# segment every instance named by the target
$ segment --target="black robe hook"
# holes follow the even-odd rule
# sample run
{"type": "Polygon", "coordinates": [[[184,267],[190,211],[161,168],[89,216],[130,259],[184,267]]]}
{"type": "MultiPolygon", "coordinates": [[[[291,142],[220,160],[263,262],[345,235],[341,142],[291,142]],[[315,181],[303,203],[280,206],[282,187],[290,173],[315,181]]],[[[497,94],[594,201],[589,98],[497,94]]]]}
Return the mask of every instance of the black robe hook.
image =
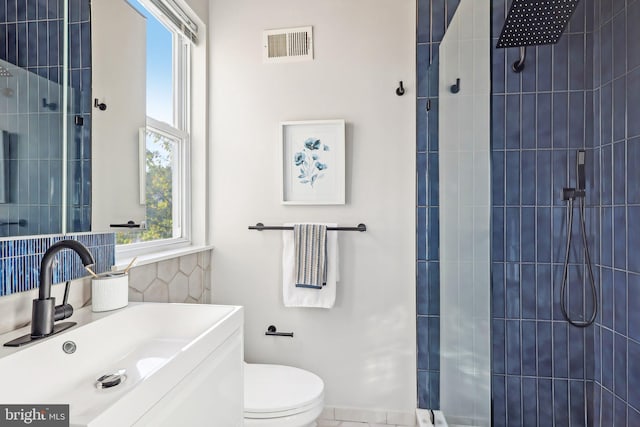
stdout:
{"type": "Polygon", "coordinates": [[[396,94],[399,96],[401,96],[405,94],[405,90],[403,86],[403,82],[401,81],[399,82],[399,86],[396,90],[396,94]]]}

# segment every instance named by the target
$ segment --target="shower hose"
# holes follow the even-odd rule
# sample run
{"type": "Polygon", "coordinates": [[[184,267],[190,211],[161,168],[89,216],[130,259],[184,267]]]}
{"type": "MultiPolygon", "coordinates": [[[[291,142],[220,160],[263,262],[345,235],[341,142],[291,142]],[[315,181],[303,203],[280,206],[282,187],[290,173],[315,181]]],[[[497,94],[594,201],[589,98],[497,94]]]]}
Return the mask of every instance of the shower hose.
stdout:
{"type": "Polygon", "coordinates": [[[560,304],[562,315],[568,323],[576,327],[583,328],[590,326],[594,323],[597,315],[598,307],[597,293],[589,249],[588,245],[584,215],[585,208],[584,201],[584,197],[579,197],[580,225],[587,265],[593,304],[592,313],[588,320],[584,321],[571,319],[568,310],[568,295],[567,290],[568,268],[571,243],[572,237],[574,202],[574,198],[568,198],[568,204],[569,214],[568,223],[566,248],[561,287],[560,304]]]}

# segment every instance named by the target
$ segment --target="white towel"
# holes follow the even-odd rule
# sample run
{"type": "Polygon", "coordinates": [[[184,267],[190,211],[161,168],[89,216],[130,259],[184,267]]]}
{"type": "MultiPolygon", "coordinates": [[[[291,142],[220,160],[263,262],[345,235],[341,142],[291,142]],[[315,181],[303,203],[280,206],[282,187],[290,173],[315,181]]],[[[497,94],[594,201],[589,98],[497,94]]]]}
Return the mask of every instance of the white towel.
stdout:
{"type": "MultiPolygon", "coordinates": [[[[295,252],[294,231],[286,230],[282,232],[283,238],[283,298],[285,307],[303,307],[332,308],[335,302],[336,288],[339,268],[338,261],[339,260],[337,235],[339,231],[327,231],[327,277],[326,285],[321,289],[302,288],[295,286],[295,252]]],[[[329,227],[336,227],[338,224],[323,224],[329,227]]],[[[285,224],[285,226],[291,226],[294,224],[285,224]]]]}

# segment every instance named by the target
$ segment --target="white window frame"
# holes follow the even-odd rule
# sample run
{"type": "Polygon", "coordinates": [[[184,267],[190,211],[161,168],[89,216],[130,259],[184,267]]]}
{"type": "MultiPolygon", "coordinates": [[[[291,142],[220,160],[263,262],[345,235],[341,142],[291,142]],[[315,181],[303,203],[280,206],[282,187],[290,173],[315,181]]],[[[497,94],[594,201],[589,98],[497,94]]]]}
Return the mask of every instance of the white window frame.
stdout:
{"type": "MultiPolygon", "coordinates": [[[[172,196],[174,237],[134,243],[116,245],[116,254],[118,259],[123,259],[141,255],[184,248],[192,244],[191,225],[191,142],[190,133],[191,113],[190,109],[192,84],[191,79],[191,45],[189,40],[172,26],[169,21],[163,18],[162,13],[145,0],[138,0],[145,7],[172,32],[173,56],[173,119],[175,126],[147,116],[146,121],[146,129],[163,134],[179,142],[178,155],[178,173],[173,175],[174,180],[172,187],[174,192],[172,196]]],[[[141,167],[144,167],[144,158],[141,162],[141,167]]]]}

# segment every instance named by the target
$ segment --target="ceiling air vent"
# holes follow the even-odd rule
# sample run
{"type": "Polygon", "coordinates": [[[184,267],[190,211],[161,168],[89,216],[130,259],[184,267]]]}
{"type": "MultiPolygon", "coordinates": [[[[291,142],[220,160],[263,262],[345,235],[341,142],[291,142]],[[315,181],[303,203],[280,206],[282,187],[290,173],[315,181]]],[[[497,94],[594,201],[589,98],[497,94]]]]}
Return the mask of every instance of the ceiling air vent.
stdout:
{"type": "Polygon", "coordinates": [[[263,36],[264,56],[264,62],[270,63],[291,62],[313,60],[313,50],[312,27],[303,27],[283,29],[265,30],[263,36]]]}

